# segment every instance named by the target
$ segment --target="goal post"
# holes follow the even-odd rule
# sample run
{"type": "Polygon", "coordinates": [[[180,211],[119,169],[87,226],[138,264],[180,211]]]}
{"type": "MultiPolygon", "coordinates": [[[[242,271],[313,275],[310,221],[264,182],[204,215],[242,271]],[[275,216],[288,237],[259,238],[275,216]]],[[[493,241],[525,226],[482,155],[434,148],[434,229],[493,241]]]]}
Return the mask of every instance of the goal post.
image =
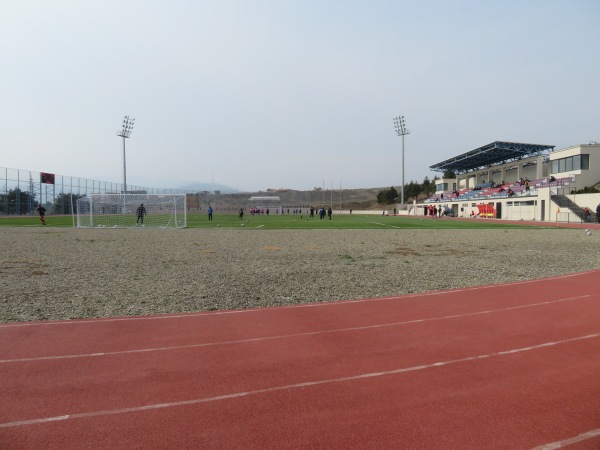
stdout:
{"type": "Polygon", "coordinates": [[[84,228],[88,227],[101,228],[133,228],[138,227],[161,228],[183,228],[187,227],[186,194],[92,194],[77,200],[77,227],[84,228]]]}
{"type": "Polygon", "coordinates": [[[272,214],[281,214],[283,210],[282,209],[281,201],[279,196],[253,196],[249,199],[252,205],[252,208],[260,213],[268,211],[272,214]]]}

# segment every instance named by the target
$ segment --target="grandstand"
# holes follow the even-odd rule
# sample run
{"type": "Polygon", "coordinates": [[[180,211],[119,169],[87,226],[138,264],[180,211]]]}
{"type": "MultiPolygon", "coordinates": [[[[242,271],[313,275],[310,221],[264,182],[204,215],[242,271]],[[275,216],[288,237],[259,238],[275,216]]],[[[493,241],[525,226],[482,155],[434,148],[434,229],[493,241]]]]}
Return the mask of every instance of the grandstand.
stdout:
{"type": "Polygon", "coordinates": [[[516,220],[563,221],[584,221],[583,208],[595,209],[600,200],[600,194],[574,194],[578,189],[593,186],[600,181],[600,144],[578,145],[559,150],[550,145],[531,144],[497,141],[430,166],[430,170],[456,174],[456,178],[442,178],[437,180],[435,194],[419,205],[414,204],[411,213],[426,215],[427,205],[434,203],[451,209],[455,217],[483,217],[516,220]]]}

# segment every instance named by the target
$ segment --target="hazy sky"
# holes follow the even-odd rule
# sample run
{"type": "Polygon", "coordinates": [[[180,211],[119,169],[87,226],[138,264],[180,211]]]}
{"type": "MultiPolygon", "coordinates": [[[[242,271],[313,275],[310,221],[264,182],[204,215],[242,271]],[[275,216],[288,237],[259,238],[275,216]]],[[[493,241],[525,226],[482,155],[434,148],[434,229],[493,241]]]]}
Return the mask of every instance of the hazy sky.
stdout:
{"type": "Polygon", "coordinates": [[[125,114],[136,117],[135,129],[127,143],[127,183],[158,187],[177,187],[194,182],[216,182],[243,190],[264,190],[275,186],[306,190],[320,185],[349,188],[399,186],[401,179],[401,138],[395,134],[392,117],[403,114],[411,134],[405,138],[406,182],[434,176],[428,166],[497,140],[556,145],[561,148],[600,139],[600,0],[405,1],[397,0],[117,0],[0,0],[0,132],[1,166],[113,181],[122,181],[122,140],[115,135],[125,114]]]}

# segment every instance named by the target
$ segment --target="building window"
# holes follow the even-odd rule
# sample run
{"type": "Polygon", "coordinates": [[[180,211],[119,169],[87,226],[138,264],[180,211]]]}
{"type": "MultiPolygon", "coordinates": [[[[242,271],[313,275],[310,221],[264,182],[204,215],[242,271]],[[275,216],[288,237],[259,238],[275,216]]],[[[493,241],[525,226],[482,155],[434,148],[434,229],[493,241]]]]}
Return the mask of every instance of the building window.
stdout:
{"type": "Polygon", "coordinates": [[[552,161],[551,168],[552,173],[559,174],[557,173],[567,172],[575,170],[589,170],[589,154],[580,154],[582,155],[577,155],[552,161]]]}
{"type": "Polygon", "coordinates": [[[527,200],[529,201],[523,201],[507,202],[507,206],[515,206],[513,207],[522,206],[533,206],[537,205],[537,201],[531,200],[527,200]]]}
{"type": "Polygon", "coordinates": [[[581,157],[581,167],[580,165],[581,170],[589,170],[589,154],[582,154],[581,157]]]}

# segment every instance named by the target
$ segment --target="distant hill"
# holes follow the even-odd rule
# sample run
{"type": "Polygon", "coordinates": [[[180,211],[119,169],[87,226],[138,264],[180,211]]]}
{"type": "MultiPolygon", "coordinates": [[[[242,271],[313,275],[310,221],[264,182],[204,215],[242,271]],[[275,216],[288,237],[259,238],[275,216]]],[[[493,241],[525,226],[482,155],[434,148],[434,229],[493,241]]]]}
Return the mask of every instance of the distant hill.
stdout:
{"type": "Polygon", "coordinates": [[[291,189],[280,192],[265,191],[251,192],[247,192],[238,190],[225,185],[199,182],[179,187],[178,189],[200,193],[205,192],[212,193],[217,191],[221,194],[229,194],[229,199],[236,204],[241,203],[253,196],[279,196],[283,203],[290,204],[305,205],[309,204],[320,205],[321,203],[337,205],[342,204],[347,208],[360,209],[378,209],[382,207],[377,204],[376,198],[378,193],[382,188],[348,189],[338,190],[295,190],[291,189]]]}
{"type": "MultiPolygon", "coordinates": [[[[305,208],[311,206],[318,207],[324,205],[330,205],[335,209],[373,210],[390,209],[389,205],[385,207],[377,203],[377,194],[383,188],[378,188],[331,190],[311,190],[301,191],[295,190],[247,192],[221,193],[217,195],[212,194],[212,189],[196,189],[202,183],[193,185],[193,191],[200,194],[197,199],[198,206],[204,208],[211,204],[222,211],[238,211],[240,207],[249,207],[256,203],[250,201],[250,197],[279,197],[281,205],[290,209],[298,207],[305,208]],[[209,192],[205,196],[204,192],[209,192]]],[[[195,204],[189,203],[190,207],[195,208],[195,204]]],[[[193,198],[189,198],[188,202],[194,202],[193,198]]],[[[218,190],[216,184],[214,190],[218,190]]]]}
{"type": "MultiPolygon", "coordinates": [[[[390,205],[379,205],[377,201],[377,194],[385,188],[378,187],[374,188],[344,189],[323,190],[319,189],[303,190],[286,189],[281,191],[262,191],[252,192],[242,191],[225,185],[199,182],[186,185],[178,189],[199,193],[205,192],[209,194],[203,201],[208,203],[215,202],[215,197],[211,194],[216,191],[225,196],[219,198],[220,204],[234,209],[247,204],[251,196],[278,196],[283,204],[292,206],[308,206],[330,205],[346,209],[367,210],[389,209],[390,205]]],[[[419,195],[421,200],[426,196],[419,195]]],[[[412,198],[408,199],[412,204],[412,198]]]]}
{"type": "Polygon", "coordinates": [[[179,187],[177,189],[189,191],[199,192],[203,192],[205,191],[210,192],[219,191],[224,194],[235,193],[240,193],[240,190],[228,186],[216,183],[198,182],[200,183],[194,183],[179,187]]]}

